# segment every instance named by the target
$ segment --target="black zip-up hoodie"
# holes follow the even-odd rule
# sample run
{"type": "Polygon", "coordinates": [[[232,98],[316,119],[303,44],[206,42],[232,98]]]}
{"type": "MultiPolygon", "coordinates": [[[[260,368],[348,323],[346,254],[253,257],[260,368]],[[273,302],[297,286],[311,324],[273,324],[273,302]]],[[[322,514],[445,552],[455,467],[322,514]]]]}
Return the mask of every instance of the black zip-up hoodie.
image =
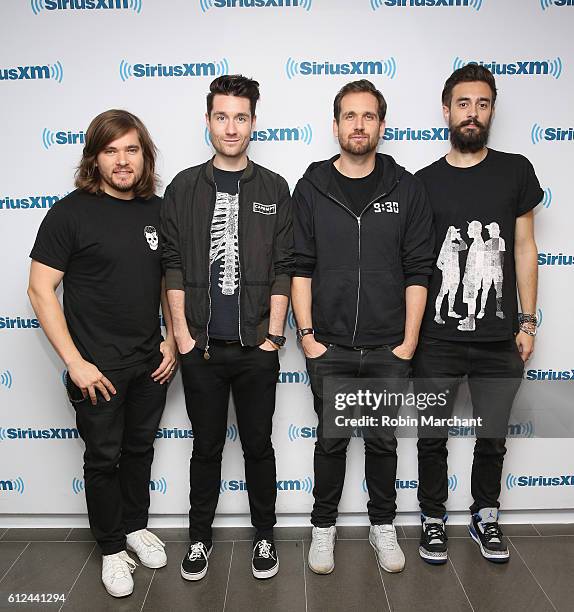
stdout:
{"type": "MultiPolygon", "coordinates": [[[[290,279],[294,271],[292,209],[288,185],[281,176],[249,160],[239,183],[239,219],[238,223],[240,276],[239,311],[240,342],[246,346],[255,346],[263,342],[268,331],[270,310],[270,296],[275,294],[290,296],[290,279]]],[[[161,229],[163,241],[162,262],[166,277],[166,288],[185,290],[185,312],[189,330],[199,349],[209,348],[208,328],[210,317],[210,264],[211,224],[215,208],[216,190],[213,173],[213,159],[206,163],[181,171],[167,187],[161,211],[161,229]]]]}
{"type": "Polygon", "coordinates": [[[431,209],[422,183],[387,155],[378,154],[382,177],[372,198],[366,202],[359,217],[353,213],[335,179],[333,163],[338,157],[311,164],[296,186],[294,193],[295,276],[312,278],[312,317],[316,340],[349,346],[375,346],[403,342],[405,326],[405,288],[411,285],[427,286],[432,270],[434,245],[431,209]]]}

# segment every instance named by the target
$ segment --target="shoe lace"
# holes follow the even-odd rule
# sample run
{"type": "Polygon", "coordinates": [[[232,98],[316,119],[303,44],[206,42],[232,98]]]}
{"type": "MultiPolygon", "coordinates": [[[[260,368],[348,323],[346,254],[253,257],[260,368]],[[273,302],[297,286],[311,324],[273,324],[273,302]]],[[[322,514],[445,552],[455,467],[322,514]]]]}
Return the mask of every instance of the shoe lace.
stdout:
{"type": "Polygon", "coordinates": [[[188,559],[191,561],[195,561],[199,559],[203,556],[203,557],[207,558],[204,545],[202,542],[198,542],[190,545],[188,555],[188,559]]]}
{"type": "Polygon", "coordinates": [[[488,541],[499,540],[497,541],[502,541],[502,531],[499,526],[497,522],[489,522],[487,523],[482,523],[483,528],[483,532],[488,541]]]}
{"type": "Polygon", "coordinates": [[[316,542],[317,549],[322,552],[327,551],[331,548],[331,535],[329,529],[316,529],[315,533],[313,538],[316,542]]]}
{"type": "Polygon", "coordinates": [[[121,552],[113,556],[111,560],[111,574],[114,579],[119,579],[127,577],[131,573],[133,573],[137,566],[137,563],[124,551],[121,552]]]}
{"type": "Polygon", "coordinates": [[[145,546],[152,548],[154,550],[161,550],[165,547],[165,543],[160,540],[154,533],[144,530],[139,534],[141,539],[145,546]]]}
{"type": "Polygon", "coordinates": [[[387,528],[383,525],[376,525],[375,530],[379,540],[380,547],[386,550],[394,550],[398,545],[397,541],[396,532],[394,528],[387,528]]]}
{"type": "Polygon", "coordinates": [[[272,554],[271,543],[264,539],[257,543],[256,547],[258,556],[268,559],[269,558],[275,559],[274,555],[272,554]]]}
{"type": "Polygon", "coordinates": [[[438,523],[429,523],[425,525],[425,532],[428,538],[429,542],[431,542],[434,540],[440,540],[440,541],[444,540],[445,535],[444,534],[444,530],[442,524],[438,523]]]}

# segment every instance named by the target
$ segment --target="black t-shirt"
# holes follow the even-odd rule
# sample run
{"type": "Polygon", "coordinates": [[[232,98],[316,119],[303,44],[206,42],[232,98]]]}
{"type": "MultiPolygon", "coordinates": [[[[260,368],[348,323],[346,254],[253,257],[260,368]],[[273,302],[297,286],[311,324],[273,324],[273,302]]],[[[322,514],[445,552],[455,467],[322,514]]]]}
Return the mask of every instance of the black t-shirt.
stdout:
{"type": "Polygon", "coordinates": [[[55,204],[46,215],[40,227],[30,258],[63,272],[63,301],[65,318],[73,341],[83,358],[105,370],[124,368],[147,360],[157,353],[161,339],[159,313],[162,272],[160,259],[159,224],[160,198],[123,200],[106,195],[94,195],[77,189],[55,204]]]}
{"type": "Polygon", "coordinates": [[[215,339],[235,340],[239,339],[239,288],[240,282],[238,234],[239,202],[239,181],[244,171],[225,171],[214,167],[214,177],[217,189],[215,208],[211,226],[210,267],[210,287],[211,313],[209,325],[209,335],[215,339]]]}
{"type": "Polygon", "coordinates": [[[534,208],[542,198],[543,194],[533,168],[529,161],[521,155],[504,153],[489,149],[486,158],[477,165],[467,168],[452,167],[444,157],[416,173],[427,189],[433,213],[436,233],[435,264],[429,287],[427,303],[422,329],[424,334],[438,339],[469,341],[495,341],[509,339],[518,331],[518,311],[514,254],[515,223],[517,218],[534,208]]]}
{"type": "Polygon", "coordinates": [[[373,171],[367,176],[360,178],[351,178],[346,176],[341,173],[333,165],[334,175],[339,186],[346,200],[346,202],[354,213],[359,216],[364,208],[369,204],[373,196],[378,195],[374,193],[381,178],[382,172],[382,163],[377,159],[373,171]]]}

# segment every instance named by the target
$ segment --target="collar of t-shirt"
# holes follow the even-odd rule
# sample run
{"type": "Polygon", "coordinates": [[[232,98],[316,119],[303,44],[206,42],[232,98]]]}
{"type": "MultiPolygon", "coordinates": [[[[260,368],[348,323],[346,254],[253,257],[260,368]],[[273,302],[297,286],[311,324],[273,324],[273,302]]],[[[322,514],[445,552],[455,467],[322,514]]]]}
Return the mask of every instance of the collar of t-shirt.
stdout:
{"type": "Polygon", "coordinates": [[[346,202],[355,215],[359,216],[365,207],[370,202],[381,179],[382,175],[382,164],[377,157],[373,171],[367,176],[359,178],[351,178],[344,175],[333,165],[334,175],[338,185],[345,197],[346,202]]]}
{"type": "Polygon", "coordinates": [[[214,167],[213,170],[215,184],[216,182],[217,191],[221,193],[226,193],[232,195],[236,195],[238,192],[238,184],[245,170],[235,171],[227,171],[214,167]]]}

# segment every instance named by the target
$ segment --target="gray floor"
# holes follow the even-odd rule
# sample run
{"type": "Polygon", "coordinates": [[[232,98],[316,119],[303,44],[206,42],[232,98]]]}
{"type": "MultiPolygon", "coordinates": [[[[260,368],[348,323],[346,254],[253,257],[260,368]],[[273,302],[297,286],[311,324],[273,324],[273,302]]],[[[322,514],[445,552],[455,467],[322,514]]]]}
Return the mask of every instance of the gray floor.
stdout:
{"type": "Polygon", "coordinates": [[[129,598],[114,599],[107,595],[100,581],[100,555],[88,529],[0,529],[0,610],[35,609],[59,609],[83,611],[158,611],[195,610],[202,611],[328,612],[407,611],[458,612],[462,611],[519,612],[573,611],[574,605],[574,525],[505,525],[504,530],[510,539],[511,561],[503,565],[492,564],[483,559],[463,526],[449,526],[449,563],[441,566],[429,566],[418,557],[418,527],[399,528],[400,541],[406,556],[406,567],[404,573],[392,575],[380,570],[368,541],[366,528],[339,528],[336,549],[336,570],[329,576],[315,576],[306,566],[309,529],[277,528],[276,538],[280,561],[280,574],[269,581],[256,581],[250,573],[251,535],[248,529],[217,529],[208,575],[204,580],[194,583],[183,582],[179,573],[179,563],[187,547],[185,529],[161,529],[153,530],[167,543],[168,567],[155,571],[139,566],[134,574],[135,590],[129,598]],[[66,598],[65,604],[28,606],[6,603],[9,593],[64,593],[66,598]]]}

